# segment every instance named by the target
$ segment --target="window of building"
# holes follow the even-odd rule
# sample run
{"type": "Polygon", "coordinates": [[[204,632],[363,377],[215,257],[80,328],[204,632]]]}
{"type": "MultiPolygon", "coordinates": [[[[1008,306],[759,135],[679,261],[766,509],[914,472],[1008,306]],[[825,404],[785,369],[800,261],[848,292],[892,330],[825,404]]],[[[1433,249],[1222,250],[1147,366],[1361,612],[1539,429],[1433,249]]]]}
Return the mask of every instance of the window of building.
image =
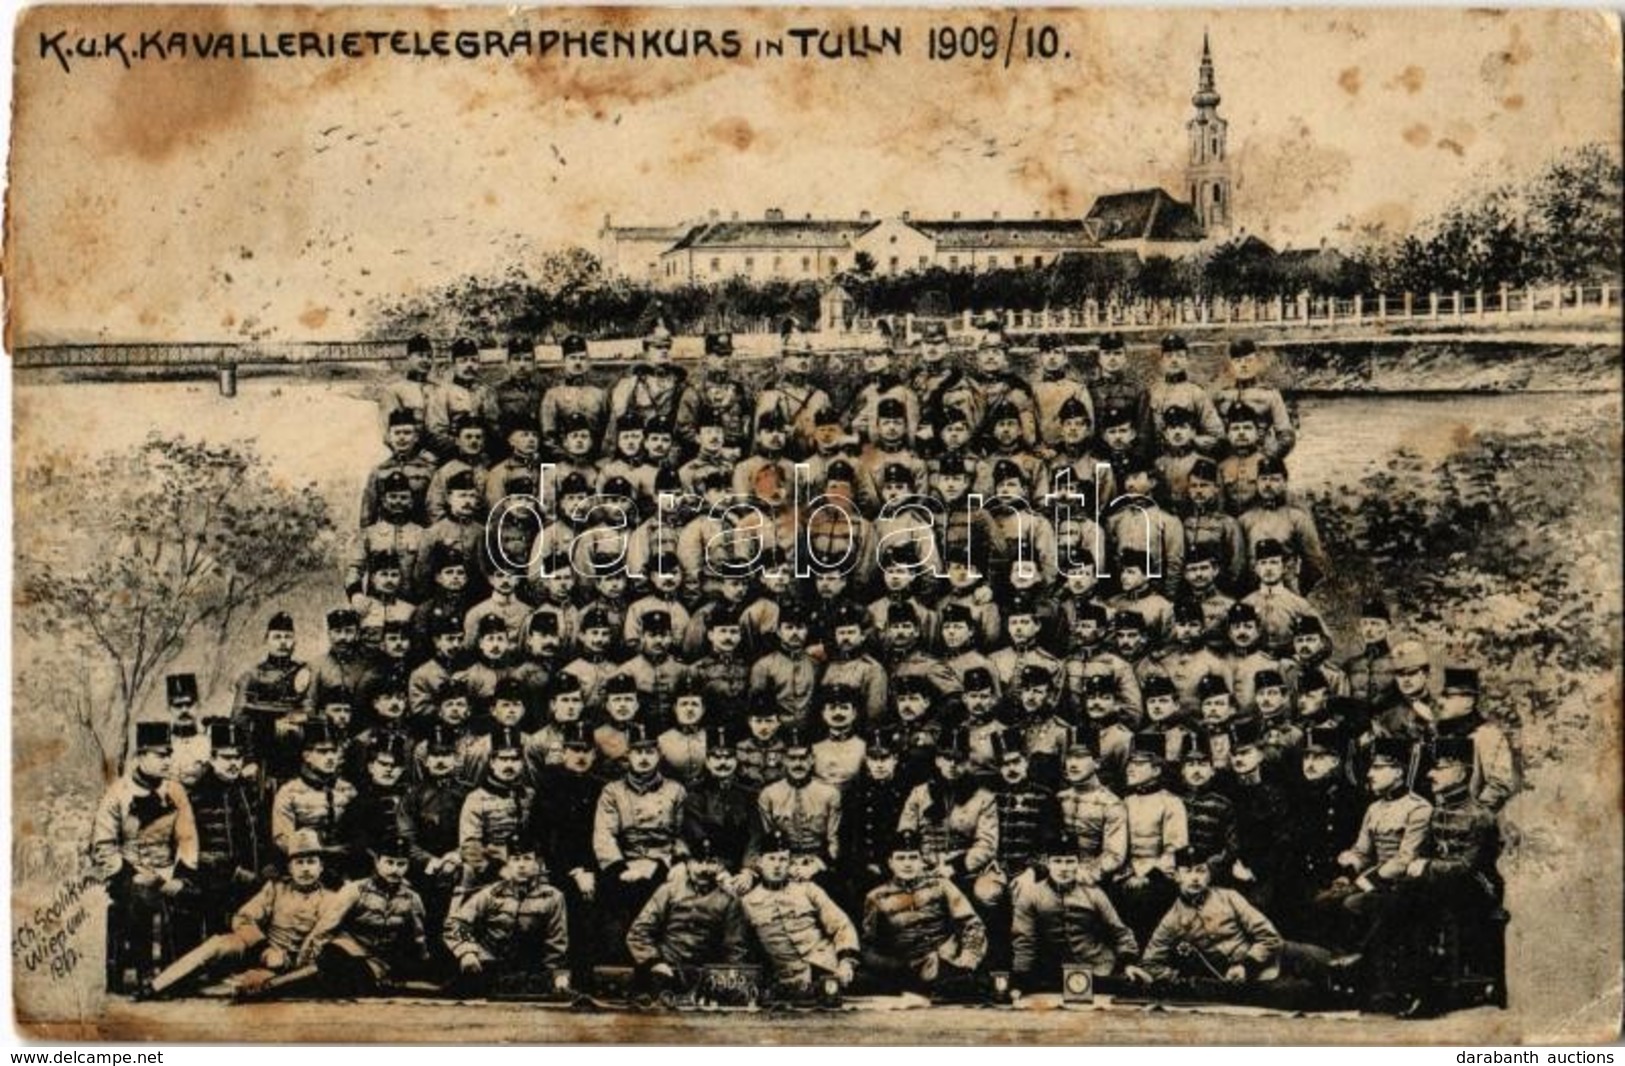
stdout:
{"type": "Polygon", "coordinates": [[[710,269],[713,274],[721,273],[721,262],[720,258],[712,258],[710,261],[710,269]]]}
{"type": "Polygon", "coordinates": [[[801,269],[803,273],[811,272],[812,266],[810,257],[803,257],[801,260],[801,269]]]}
{"type": "Polygon", "coordinates": [[[889,260],[889,269],[891,273],[898,273],[900,262],[899,256],[891,256],[889,260]]]}
{"type": "Polygon", "coordinates": [[[990,269],[996,269],[998,266],[998,257],[995,255],[990,255],[987,260],[987,264],[990,269]]]}
{"type": "Polygon", "coordinates": [[[1032,264],[1035,269],[1043,266],[1043,259],[1041,256],[1035,255],[1032,260],[1032,264]]]}
{"type": "Polygon", "coordinates": [[[1020,255],[1016,255],[1013,259],[1014,267],[1020,267],[1024,265],[1024,256],[1020,255]]]}
{"type": "Polygon", "coordinates": [[[948,263],[950,269],[957,269],[959,266],[959,256],[950,256],[948,263]]]}
{"type": "Polygon", "coordinates": [[[839,266],[839,262],[838,257],[831,256],[829,263],[830,273],[833,274],[838,272],[839,266]]]}
{"type": "Polygon", "coordinates": [[[753,273],[754,267],[754,261],[753,257],[746,257],[744,261],[744,272],[748,274],[753,273]]]}
{"type": "Polygon", "coordinates": [[[772,272],[776,275],[782,272],[782,257],[778,256],[774,256],[772,262],[772,272]]]}
{"type": "Polygon", "coordinates": [[[930,263],[930,256],[919,256],[918,267],[923,270],[929,267],[930,263]]]}
{"type": "Polygon", "coordinates": [[[1213,203],[1218,204],[1222,201],[1221,187],[1218,185],[1213,185],[1213,203]]]}

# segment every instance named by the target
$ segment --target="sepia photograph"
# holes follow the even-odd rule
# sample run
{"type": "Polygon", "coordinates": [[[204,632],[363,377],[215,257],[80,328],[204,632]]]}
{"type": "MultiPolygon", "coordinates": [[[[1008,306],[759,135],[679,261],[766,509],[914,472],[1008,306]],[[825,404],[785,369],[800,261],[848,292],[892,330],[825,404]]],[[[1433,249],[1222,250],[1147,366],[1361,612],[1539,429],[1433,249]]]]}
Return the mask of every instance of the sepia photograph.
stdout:
{"type": "Polygon", "coordinates": [[[1619,1039],[1625,967],[1622,824],[1622,49],[1617,13],[1555,9],[42,6],[15,16],[3,271],[11,401],[11,1001],[16,1032],[33,1041],[457,1044],[1598,1044],[1619,1039]]]}

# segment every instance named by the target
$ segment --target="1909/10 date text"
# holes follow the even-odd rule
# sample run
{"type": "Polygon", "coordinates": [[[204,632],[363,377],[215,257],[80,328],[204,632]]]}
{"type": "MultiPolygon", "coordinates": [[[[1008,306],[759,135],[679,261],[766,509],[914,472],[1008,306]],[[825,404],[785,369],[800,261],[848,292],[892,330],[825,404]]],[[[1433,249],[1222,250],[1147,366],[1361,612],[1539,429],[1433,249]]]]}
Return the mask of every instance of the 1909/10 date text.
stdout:
{"type": "Polygon", "coordinates": [[[1008,67],[1013,59],[1026,61],[1039,60],[1070,59],[1071,53],[1063,48],[1059,32],[1053,25],[1043,24],[1020,26],[1019,16],[1013,16],[1007,28],[993,23],[934,26],[927,35],[929,59],[942,61],[963,60],[1001,61],[1008,67]]]}

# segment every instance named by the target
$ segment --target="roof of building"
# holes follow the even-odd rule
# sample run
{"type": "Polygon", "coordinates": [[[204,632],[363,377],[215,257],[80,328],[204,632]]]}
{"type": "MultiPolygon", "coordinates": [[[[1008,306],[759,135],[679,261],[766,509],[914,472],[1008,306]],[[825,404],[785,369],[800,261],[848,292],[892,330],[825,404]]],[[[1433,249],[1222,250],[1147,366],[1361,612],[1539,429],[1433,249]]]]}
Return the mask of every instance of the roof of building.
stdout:
{"type": "Polygon", "coordinates": [[[908,223],[937,241],[939,248],[947,250],[1001,247],[1030,247],[1041,246],[1062,250],[1092,247],[1096,244],[1080,219],[951,220],[912,220],[908,223]]]}
{"type": "Polygon", "coordinates": [[[1191,205],[1177,200],[1160,187],[1099,196],[1085,218],[1096,225],[1095,234],[1099,240],[1198,241],[1204,239],[1205,232],[1191,205]]]}
{"type": "Polygon", "coordinates": [[[673,246],[672,251],[694,248],[767,248],[791,247],[812,248],[845,248],[858,236],[878,223],[871,221],[829,220],[731,220],[709,223],[694,227],[673,246]]]}
{"type": "Polygon", "coordinates": [[[619,240],[636,241],[661,241],[674,242],[686,234],[688,227],[684,225],[612,226],[604,228],[605,235],[619,240]]]}
{"type": "Polygon", "coordinates": [[[1310,247],[1298,249],[1286,249],[1276,253],[1279,258],[1294,261],[1312,262],[1319,259],[1334,260],[1345,258],[1339,249],[1330,247],[1310,247]]]}

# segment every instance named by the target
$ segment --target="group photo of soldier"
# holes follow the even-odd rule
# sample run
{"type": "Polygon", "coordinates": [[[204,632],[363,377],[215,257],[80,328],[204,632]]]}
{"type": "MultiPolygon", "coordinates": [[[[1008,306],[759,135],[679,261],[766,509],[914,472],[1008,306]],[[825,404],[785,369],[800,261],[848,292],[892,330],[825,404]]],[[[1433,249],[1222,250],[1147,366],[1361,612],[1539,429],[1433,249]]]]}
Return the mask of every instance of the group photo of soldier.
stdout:
{"type": "Polygon", "coordinates": [[[232,698],[205,704],[190,673],[167,677],[169,718],[137,721],[131,758],[96,810],[90,856],[109,893],[107,989],[128,997],[538,996],[636,1008],[687,1003],[720,968],[753,968],[774,1003],[815,1005],[908,993],[943,1003],[1005,1004],[1065,990],[1074,974],[1112,997],[1425,1016],[1506,1001],[1499,812],[1521,786],[1513,746],[1488,709],[1477,663],[1449,661],[1378,596],[1352,610],[1316,597],[1336,567],[1292,481],[1298,430],[1289,397],[1271,384],[1268,349],[1230,337],[1214,380],[1194,380],[1185,337],[1112,334],[1011,336],[924,320],[883,330],[858,354],[820,352],[797,322],[784,322],[768,360],[736,354],[730,332],[705,333],[700,356],[676,360],[672,333],[654,323],[634,360],[603,366],[580,335],[544,346],[520,340],[496,363],[471,339],[413,337],[380,389],[375,440],[353,442],[361,512],[317,634],[280,609],[265,619],[263,658],[235,664],[232,698]]]}

